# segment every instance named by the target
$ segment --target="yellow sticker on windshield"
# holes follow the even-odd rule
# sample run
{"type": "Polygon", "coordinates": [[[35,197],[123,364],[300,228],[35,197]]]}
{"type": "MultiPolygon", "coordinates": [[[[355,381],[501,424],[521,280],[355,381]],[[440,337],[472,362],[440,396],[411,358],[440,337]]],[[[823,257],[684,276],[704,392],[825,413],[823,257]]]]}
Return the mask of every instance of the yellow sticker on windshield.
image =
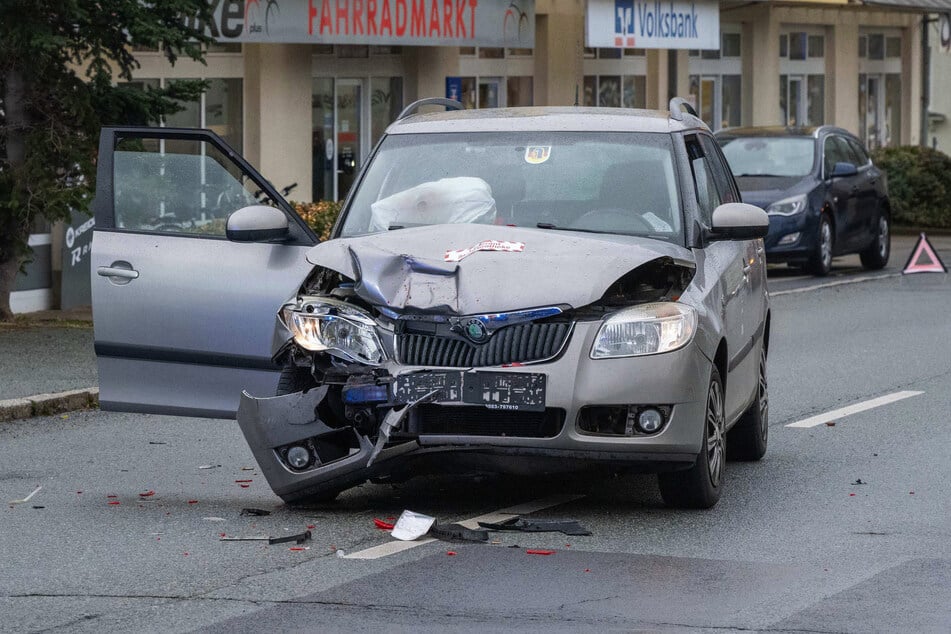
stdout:
{"type": "Polygon", "coordinates": [[[545,162],[550,158],[551,150],[551,146],[530,146],[526,148],[525,155],[525,161],[530,164],[540,164],[545,162]]]}

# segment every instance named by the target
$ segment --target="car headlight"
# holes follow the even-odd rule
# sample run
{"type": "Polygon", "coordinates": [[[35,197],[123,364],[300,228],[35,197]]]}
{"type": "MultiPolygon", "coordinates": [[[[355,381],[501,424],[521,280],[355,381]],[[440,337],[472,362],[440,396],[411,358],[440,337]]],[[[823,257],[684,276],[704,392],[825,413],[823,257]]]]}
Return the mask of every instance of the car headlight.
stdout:
{"type": "Polygon", "coordinates": [[[376,323],[368,313],[350,304],[327,298],[315,298],[295,304],[285,306],[282,311],[282,320],[293,335],[295,342],[303,348],[310,351],[325,351],[350,360],[371,365],[379,365],[385,358],[384,350],[376,330],[376,323]]]}
{"type": "Polygon", "coordinates": [[[767,213],[771,215],[790,216],[800,213],[806,209],[807,201],[807,196],[803,194],[784,199],[776,202],[768,207],[767,213]]]}
{"type": "Polygon", "coordinates": [[[591,357],[595,359],[649,355],[673,351],[685,346],[692,338],[696,330],[697,320],[696,311],[691,307],[680,303],[665,302],[644,304],[622,310],[607,318],[601,326],[591,352],[591,357]]]}

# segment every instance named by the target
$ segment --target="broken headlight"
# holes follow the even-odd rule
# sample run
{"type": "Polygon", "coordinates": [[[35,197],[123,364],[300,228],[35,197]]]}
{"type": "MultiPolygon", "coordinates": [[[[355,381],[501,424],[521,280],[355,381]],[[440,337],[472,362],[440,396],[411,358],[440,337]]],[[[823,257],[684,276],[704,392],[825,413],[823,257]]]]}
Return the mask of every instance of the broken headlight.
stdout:
{"type": "Polygon", "coordinates": [[[693,308],[680,303],[668,302],[659,302],[639,305],[614,313],[603,322],[591,351],[591,357],[595,359],[649,355],[673,351],[686,345],[692,338],[696,330],[697,316],[693,308]]]}
{"type": "Polygon", "coordinates": [[[325,351],[348,360],[378,366],[385,358],[384,350],[376,330],[376,323],[368,313],[357,307],[342,301],[322,297],[318,298],[305,298],[298,303],[284,306],[281,319],[293,335],[296,343],[308,351],[325,351]]]}

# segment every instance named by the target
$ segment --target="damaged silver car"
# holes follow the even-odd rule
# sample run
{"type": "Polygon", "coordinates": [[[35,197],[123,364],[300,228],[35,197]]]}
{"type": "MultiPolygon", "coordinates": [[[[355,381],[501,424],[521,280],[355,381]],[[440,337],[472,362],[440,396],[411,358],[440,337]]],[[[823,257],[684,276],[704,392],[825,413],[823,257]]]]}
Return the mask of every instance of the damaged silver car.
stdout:
{"type": "Polygon", "coordinates": [[[600,466],[657,473],[663,500],[674,507],[707,508],[720,498],[726,457],[755,461],[765,454],[768,430],[767,357],[770,317],[763,244],[769,221],[761,209],[743,204],[726,162],[708,129],[681,100],[672,100],[670,112],[577,108],[538,108],[416,113],[420,105],[457,103],[429,99],[408,108],[378,142],[345,204],[330,239],[321,243],[272,185],[212,131],[111,127],[102,131],[92,260],[96,347],[103,409],[236,419],[272,490],[287,502],[325,500],[367,480],[395,480],[433,471],[542,473],[600,466]]]}

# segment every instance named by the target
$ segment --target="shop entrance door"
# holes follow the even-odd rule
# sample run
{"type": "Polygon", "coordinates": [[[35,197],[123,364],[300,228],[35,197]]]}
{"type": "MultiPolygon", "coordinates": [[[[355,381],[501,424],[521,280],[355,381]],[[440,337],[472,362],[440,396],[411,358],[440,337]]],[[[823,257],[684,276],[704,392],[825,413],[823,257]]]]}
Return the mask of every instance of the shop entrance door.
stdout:
{"type": "Polygon", "coordinates": [[[801,76],[789,76],[788,81],[788,107],[786,125],[793,126],[799,126],[804,125],[807,119],[806,103],[804,85],[804,78],[801,76]]]}
{"type": "Polygon", "coordinates": [[[364,138],[364,81],[360,79],[315,78],[313,86],[313,200],[341,200],[346,196],[360,169],[365,155],[364,138]]]}
{"type": "Polygon", "coordinates": [[[362,165],[363,156],[362,143],[363,130],[362,119],[363,81],[358,79],[339,79],[336,83],[336,147],[337,173],[336,200],[342,200],[347,195],[362,165]]]}
{"type": "Polygon", "coordinates": [[[867,75],[864,95],[859,96],[865,100],[865,128],[863,132],[865,142],[870,150],[878,148],[882,145],[882,129],[881,114],[884,109],[880,75],[867,75]]]}
{"type": "Polygon", "coordinates": [[[498,77],[479,77],[479,85],[478,108],[494,108],[505,107],[505,94],[503,90],[503,79],[498,77]]]}

